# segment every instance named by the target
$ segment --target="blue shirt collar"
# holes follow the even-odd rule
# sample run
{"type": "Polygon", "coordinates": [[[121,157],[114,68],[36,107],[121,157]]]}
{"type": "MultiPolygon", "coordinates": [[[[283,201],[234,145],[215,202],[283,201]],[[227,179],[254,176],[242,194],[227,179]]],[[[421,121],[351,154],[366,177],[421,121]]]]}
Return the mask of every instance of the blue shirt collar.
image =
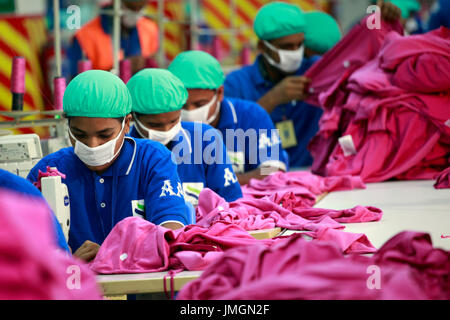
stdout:
{"type": "Polygon", "coordinates": [[[236,110],[234,106],[231,102],[231,101],[225,98],[224,99],[221,104],[220,117],[219,123],[218,124],[216,128],[220,130],[230,128],[234,128],[237,126],[238,122],[237,117],[236,110]]]}
{"type": "Polygon", "coordinates": [[[126,136],[123,144],[122,148],[118,157],[114,162],[101,176],[111,176],[115,175],[120,176],[124,176],[128,175],[134,163],[135,158],[137,149],[136,141],[132,138],[126,136]]]}

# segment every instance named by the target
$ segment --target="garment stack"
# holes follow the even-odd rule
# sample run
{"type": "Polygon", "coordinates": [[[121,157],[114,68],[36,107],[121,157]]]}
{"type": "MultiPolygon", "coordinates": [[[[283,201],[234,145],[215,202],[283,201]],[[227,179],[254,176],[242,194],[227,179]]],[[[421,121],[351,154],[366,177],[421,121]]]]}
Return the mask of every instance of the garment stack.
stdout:
{"type": "Polygon", "coordinates": [[[393,179],[406,180],[431,179],[450,165],[450,72],[450,29],[443,27],[425,34],[403,37],[391,26],[384,24],[380,30],[372,30],[365,28],[363,22],[357,26],[336,46],[307,72],[312,79],[312,89],[324,91],[311,99],[317,98],[318,104],[324,109],[319,131],[308,146],[314,159],[312,171],[317,174],[325,176],[354,175],[360,176],[364,182],[377,182],[393,179]],[[330,76],[329,66],[339,66],[335,73],[330,76]],[[359,61],[352,63],[352,56],[360,56],[359,61]],[[357,39],[367,39],[362,44],[357,39]],[[366,43],[371,43],[367,51],[366,43]]]}

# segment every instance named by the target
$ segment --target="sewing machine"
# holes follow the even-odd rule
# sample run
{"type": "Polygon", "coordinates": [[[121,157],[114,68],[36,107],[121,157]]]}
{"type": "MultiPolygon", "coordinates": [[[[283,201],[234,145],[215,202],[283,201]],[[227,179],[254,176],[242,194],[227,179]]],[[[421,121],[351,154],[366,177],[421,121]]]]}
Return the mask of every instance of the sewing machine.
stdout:
{"type": "Polygon", "coordinates": [[[53,211],[57,218],[60,224],[64,234],[66,241],[68,241],[68,237],[70,228],[70,202],[69,198],[68,189],[66,185],[61,181],[61,176],[50,176],[41,178],[41,190],[43,195],[53,211]]]}
{"type": "Polygon", "coordinates": [[[25,178],[31,170],[43,156],[39,136],[35,134],[25,134],[23,135],[10,135],[0,136],[0,168],[25,178]]]}

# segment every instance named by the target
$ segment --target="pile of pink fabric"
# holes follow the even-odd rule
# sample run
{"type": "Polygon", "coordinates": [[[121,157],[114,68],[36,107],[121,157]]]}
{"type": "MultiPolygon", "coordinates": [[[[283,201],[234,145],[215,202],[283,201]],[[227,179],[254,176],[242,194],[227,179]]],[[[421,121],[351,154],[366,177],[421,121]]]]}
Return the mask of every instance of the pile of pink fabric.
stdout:
{"type": "Polygon", "coordinates": [[[429,235],[415,232],[403,232],[392,238],[371,257],[358,255],[344,256],[338,247],[328,242],[305,241],[299,234],[277,242],[270,246],[256,245],[236,248],[228,251],[206,269],[199,278],[185,285],[179,293],[177,299],[184,300],[283,300],[306,299],[316,300],[397,299],[439,299],[448,300],[450,296],[450,253],[440,249],[433,248],[429,235]]]}
{"type": "Polygon", "coordinates": [[[106,274],[142,273],[172,270],[202,270],[226,250],[237,247],[259,243],[266,246],[274,240],[257,240],[238,225],[222,222],[217,223],[209,228],[193,225],[175,231],[158,226],[138,217],[129,217],[118,223],[106,238],[95,258],[89,266],[95,273],[106,274]]]}
{"type": "Polygon", "coordinates": [[[448,167],[448,168],[439,173],[435,178],[436,182],[435,181],[434,187],[437,189],[441,189],[450,188],[450,167],[448,167]]]}
{"type": "Polygon", "coordinates": [[[60,250],[54,243],[54,230],[50,213],[46,204],[42,201],[32,201],[27,197],[10,191],[0,190],[0,300],[78,300],[103,299],[95,279],[95,274],[82,262],[60,250]]]}
{"type": "Polygon", "coordinates": [[[322,83],[327,67],[341,64],[346,55],[356,55],[360,54],[368,59],[365,63],[359,62],[357,67],[338,73],[338,77],[333,76],[333,81],[320,87],[323,91],[319,96],[320,105],[325,111],[320,121],[318,134],[312,139],[309,148],[314,159],[312,172],[325,176],[353,175],[360,176],[364,182],[378,182],[394,178],[403,180],[424,179],[433,179],[436,174],[449,166],[450,150],[450,73],[441,71],[450,69],[450,29],[443,27],[425,34],[403,37],[395,31],[378,33],[379,52],[373,57],[365,54],[366,48],[354,39],[361,37],[371,37],[373,31],[359,26],[352,30],[354,38],[344,37],[345,46],[338,45],[324,56],[320,66],[314,66],[316,72],[311,74],[313,86],[315,82],[322,83]],[[347,146],[339,142],[339,137],[351,137],[352,148],[346,150],[347,146]]]}

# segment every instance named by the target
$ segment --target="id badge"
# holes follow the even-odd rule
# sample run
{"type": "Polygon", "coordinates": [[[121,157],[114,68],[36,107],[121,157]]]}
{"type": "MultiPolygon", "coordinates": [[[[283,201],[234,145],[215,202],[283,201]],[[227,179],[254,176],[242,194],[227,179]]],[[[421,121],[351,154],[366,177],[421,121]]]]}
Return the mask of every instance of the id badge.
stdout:
{"type": "Polygon", "coordinates": [[[298,145],[294,128],[294,125],[292,120],[287,120],[276,123],[276,128],[278,129],[282,144],[282,148],[285,149],[297,146],[298,145]]]}

